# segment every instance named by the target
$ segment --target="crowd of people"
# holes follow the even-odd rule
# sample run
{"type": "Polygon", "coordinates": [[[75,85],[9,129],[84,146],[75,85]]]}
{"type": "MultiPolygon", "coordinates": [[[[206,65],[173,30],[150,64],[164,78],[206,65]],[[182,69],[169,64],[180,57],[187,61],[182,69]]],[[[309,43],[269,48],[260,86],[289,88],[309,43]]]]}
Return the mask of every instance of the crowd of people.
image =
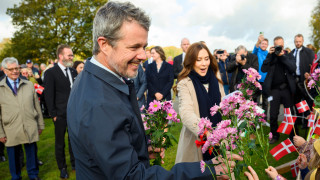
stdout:
{"type": "MultiPolygon", "coordinates": [[[[199,161],[203,160],[208,164],[215,164],[210,170],[215,174],[225,174],[226,166],[217,154],[202,153],[201,149],[196,147],[195,140],[199,139],[197,124],[201,117],[208,117],[214,128],[222,119],[220,113],[210,116],[210,107],[220,103],[224,96],[237,90],[237,86],[245,75],[243,69],[255,68],[261,76],[262,90],[257,90],[253,98],[264,109],[270,124],[270,131],[273,136],[269,143],[274,145],[279,139],[280,135],[277,131],[279,110],[281,104],[300,118],[294,127],[299,135],[299,126],[306,129],[308,112],[300,115],[294,107],[295,103],[306,100],[311,108],[313,103],[312,99],[306,92],[304,84],[314,69],[320,57],[312,46],[305,47],[303,35],[297,34],[293,39],[296,46],[292,51],[284,46],[284,39],[280,36],[275,37],[269,48],[269,41],[261,32],[251,51],[241,44],[235,48],[235,52],[230,54],[222,48],[217,49],[211,54],[204,40],[190,44],[189,38],[182,38],[181,43],[182,54],[175,57],[167,57],[163,49],[159,45],[146,50],[150,18],[140,9],[129,3],[109,2],[98,10],[93,25],[93,56],[85,61],[73,61],[74,57],[71,46],[60,44],[56,50],[57,61],[46,64],[35,64],[30,60],[21,65],[15,57],[4,58],[1,64],[0,95],[0,161],[6,161],[4,154],[4,146],[6,146],[9,164],[9,169],[13,179],[21,179],[21,170],[24,165],[23,144],[26,155],[26,168],[30,179],[39,179],[39,165],[43,164],[37,156],[39,136],[45,128],[43,118],[52,117],[55,129],[55,155],[61,178],[69,178],[65,152],[65,135],[68,134],[69,151],[72,171],[76,171],[77,179],[162,179],[206,179],[212,176],[211,171],[200,172],[199,161]],[[183,125],[181,129],[175,164],[169,172],[158,166],[150,167],[149,160],[152,156],[142,123],[140,108],[155,100],[171,100],[174,93],[183,125]],[[45,91],[37,94],[35,84],[43,86],[45,91]]],[[[320,142],[316,141],[310,145],[301,137],[292,132],[288,137],[301,149],[309,145],[306,155],[301,154],[297,160],[304,176],[310,177],[307,166],[309,161],[310,170],[319,166],[320,142]]],[[[265,170],[271,178],[283,179],[272,166],[265,170]]],[[[250,180],[259,178],[250,166],[246,174],[250,180]]],[[[234,160],[242,160],[241,156],[233,155],[233,160],[229,162],[234,168],[234,160]]],[[[317,178],[320,173],[315,172],[317,178]]]]}

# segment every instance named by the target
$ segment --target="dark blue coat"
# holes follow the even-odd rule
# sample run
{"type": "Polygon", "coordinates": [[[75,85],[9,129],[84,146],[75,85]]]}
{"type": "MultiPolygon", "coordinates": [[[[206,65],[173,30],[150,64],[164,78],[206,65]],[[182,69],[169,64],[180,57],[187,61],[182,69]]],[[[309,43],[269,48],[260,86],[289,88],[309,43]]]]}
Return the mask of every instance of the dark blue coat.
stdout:
{"type": "MultiPolygon", "coordinates": [[[[85,65],[83,72],[77,78],[71,91],[68,106],[68,127],[69,135],[76,162],[76,174],[77,180],[132,179],[212,179],[209,169],[201,174],[199,162],[191,163],[182,163],[175,165],[170,172],[159,166],[154,166],[150,167],[147,146],[146,138],[140,114],[137,116],[130,103],[129,98],[129,89],[127,85],[114,75],[88,61],[85,65]]],[[[212,168],[214,174],[214,169],[212,168]]]]}
{"type": "Polygon", "coordinates": [[[147,105],[148,107],[149,103],[156,99],[155,97],[155,93],[160,92],[163,96],[163,100],[171,100],[171,90],[173,83],[174,79],[173,66],[165,61],[164,60],[159,72],[158,74],[157,70],[157,66],[155,60],[153,63],[149,64],[149,65],[146,71],[147,81],[147,87],[148,91],[147,100],[147,105]]]}
{"type": "Polygon", "coordinates": [[[138,100],[139,107],[140,107],[146,103],[145,100],[145,96],[144,94],[147,88],[147,83],[146,76],[144,70],[143,70],[141,65],[139,65],[138,72],[138,73],[137,77],[133,79],[134,83],[134,85],[136,92],[138,100]]]}

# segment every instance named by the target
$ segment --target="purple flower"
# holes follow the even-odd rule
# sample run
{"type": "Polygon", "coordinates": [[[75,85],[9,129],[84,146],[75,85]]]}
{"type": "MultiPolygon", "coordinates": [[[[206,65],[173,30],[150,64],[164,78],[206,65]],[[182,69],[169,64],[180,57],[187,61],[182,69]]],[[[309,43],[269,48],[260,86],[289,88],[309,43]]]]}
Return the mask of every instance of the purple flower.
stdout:
{"type": "Polygon", "coordinates": [[[314,88],[314,87],[316,83],[315,81],[311,79],[308,84],[307,86],[310,88],[314,88]]]}
{"type": "Polygon", "coordinates": [[[200,162],[200,168],[202,173],[204,173],[206,164],[202,159],[200,162]]]}
{"type": "Polygon", "coordinates": [[[249,94],[249,96],[253,94],[253,90],[247,89],[246,92],[248,96],[249,94]]]}
{"type": "Polygon", "coordinates": [[[217,113],[220,108],[218,105],[214,105],[214,106],[210,108],[210,112],[211,116],[213,116],[217,113]]]}
{"type": "Polygon", "coordinates": [[[161,105],[160,101],[155,100],[151,102],[150,102],[148,110],[149,113],[152,114],[157,111],[161,109],[161,105]]]}
{"type": "Polygon", "coordinates": [[[270,132],[268,136],[269,140],[271,140],[273,138],[273,134],[270,132]]]}
{"type": "Polygon", "coordinates": [[[143,104],[142,107],[141,106],[140,110],[142,113],[145,108],[145,106],[143,104]]]}
{"type": "Polygon", "coordinates": [[[173,108],[171,99],[170,101],[164,101],[162,105],[164,110],[166,110],[166,111],[173,108]]]}
{"type": "Polygon", "coordinates": [[[169,109],[165,112],[167,112],[167,117],[166,118],[167,120],[171,120],[175,121],[177,116],[177,114],[175,110],[173,109],[169,109]]]}

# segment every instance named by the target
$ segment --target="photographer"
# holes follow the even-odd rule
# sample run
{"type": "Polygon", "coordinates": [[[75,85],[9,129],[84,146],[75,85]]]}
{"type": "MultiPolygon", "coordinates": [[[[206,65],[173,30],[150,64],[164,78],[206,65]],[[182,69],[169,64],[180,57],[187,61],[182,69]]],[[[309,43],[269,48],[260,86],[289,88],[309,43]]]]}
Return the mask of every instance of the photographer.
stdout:
{"type": "Polygon", "coordinates": [[[219,69],[223,83],[224,90],[226,95],[229,94],[229,80],[231,80],[231,77],[232,73],[228,73],[227,70],[227,66],[229,62],[229,57],[230,57],[226,50],[219,50],[215,53],[217,53],[219,69]]]}
{"type": "MultiPolygon", "coordinates": [[[[284,44],[284,39],[280,36],[274,37],[274,46],[270,46],[269,52],[261,68],[262,72],[267,72],[267,75],[263,85],[263,93],[268,96],[268,101],[270,101],[270,131],[272,132],[273,136],[269,143],[273,144],[278,141],[280,135],[277,131],[278,127],[278,123],[277,121],[279,112],[280,104],[284,104],[284,108],[290,108],[293,104],[292,99],[296,89],[295,82],[293,74],[295,73],[296,69],[295,61],[292,56],[283,50],[284,44]]],[[[293,130],[290,135],[291,141],[293,137],[293,130]]]]}
{"type": "Polygon", "coordinates": [[[228,73],[232,73],[232,76],[230,82],[229,80],[230,89],[230,93],[236,90],[236,87],[239,82],[240,84],[241,79],[243,78],[245,74],[242,70],[245,69],[249,69],[250,67],[256,69],[258,72],[259,65],[257,56],[253,54],[248,52],[246,48],[242,45],[239,45],[235,50],[235,55],[231,58],[230,62],[227,66],[227,69],[228,73]]]}

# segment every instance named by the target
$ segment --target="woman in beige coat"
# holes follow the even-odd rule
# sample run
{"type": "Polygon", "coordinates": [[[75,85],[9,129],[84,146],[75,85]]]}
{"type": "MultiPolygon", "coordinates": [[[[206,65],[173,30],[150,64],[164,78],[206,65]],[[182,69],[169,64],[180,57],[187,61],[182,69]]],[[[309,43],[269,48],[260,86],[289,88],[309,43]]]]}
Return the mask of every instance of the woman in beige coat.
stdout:
{"type": "Polygon", "coordinates": [[[199,131],[198,124],[200,117],[208,117],[214,126],[221,121],[221,114],[216,114],[213,118],[210,114],[210,107],[216,104],[219,104],[223,96],[225,95],[219,71],[217,62],[204,44],[198,43],[194,43],[189,47],[184,60],[184,68],[179,75],[178,80],[177,87],[179,99],[179,110],[183,126],[181,130],[175,163],[186,162],[194,162],[202,160],[208,160],[213,157],[208,154],[202,154],[201,148],[197,148],[194,140],[199,140],[197,132],[199,131]]]}

